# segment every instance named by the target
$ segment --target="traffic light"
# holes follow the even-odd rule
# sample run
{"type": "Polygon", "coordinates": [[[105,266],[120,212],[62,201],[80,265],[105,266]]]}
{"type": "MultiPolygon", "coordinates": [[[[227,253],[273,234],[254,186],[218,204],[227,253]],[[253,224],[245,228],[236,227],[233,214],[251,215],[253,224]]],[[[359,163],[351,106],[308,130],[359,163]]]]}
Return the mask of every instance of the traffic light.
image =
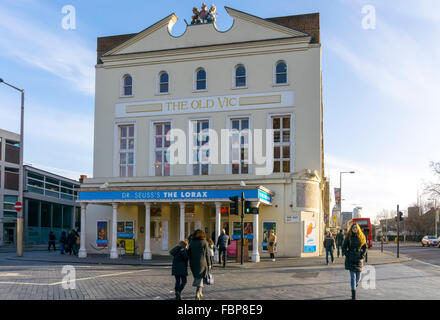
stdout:
{"type": "Polygon", "coordinates": [[[237,215],[239,214],[238,205],[239,199],[238,201],[238,196],[233,196],[235,197],[229,197],[230,201],[231,201],[230,206],[230,215],[237,215]]]}
{"type": "Polygon", "coordinates": [[[403,217],[403,213],[402,212],[398,212],[398,217],[399,221],[403,221],[404,220],[403,217]]]}
{"type": "Polygon", "coordinates": [[[251,201],[245,201],[245,214],[249,214],[253,213],[251,211],[251,201]]]}

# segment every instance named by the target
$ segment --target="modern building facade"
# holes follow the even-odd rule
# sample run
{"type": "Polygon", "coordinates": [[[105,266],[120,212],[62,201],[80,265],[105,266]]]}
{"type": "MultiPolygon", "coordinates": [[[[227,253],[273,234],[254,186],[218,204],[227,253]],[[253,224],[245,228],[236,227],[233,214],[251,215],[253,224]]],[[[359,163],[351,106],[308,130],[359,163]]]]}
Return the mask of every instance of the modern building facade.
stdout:
{"type": "Polygon", "coordinates": [[[214,23],[190,24],[180,37],[171,36],[171,30],[178,17],[172,14],[138,33],[98,38],[98,59],[96,75],[93,178],[84,179],[79,195],[81,208],[81,246],[79,256],[84,257],[89,253],[110,253],[110,258],[117,258],[125,244],[127,250],[150,260],[153,254],[167,255],[169,249],[197,228],[216,238],[224,227],[234,240],[229,250],[231,255],[236,254],[241,232],[240,217],[229,213],[230,197],[243,195],[260,214],[245,214],[244,233],[252,262],[266,255],[268,231],[274,230],[278,236],[277,251],[278,256],[306,257],[319,255],[324,230],[323,195],[326,183],[323,177],[323,155],[321,61],[319,14],[293,16],[264,19],[230,8],[225,9],[235,21],[229,31],[219,31],[214,23]]]}

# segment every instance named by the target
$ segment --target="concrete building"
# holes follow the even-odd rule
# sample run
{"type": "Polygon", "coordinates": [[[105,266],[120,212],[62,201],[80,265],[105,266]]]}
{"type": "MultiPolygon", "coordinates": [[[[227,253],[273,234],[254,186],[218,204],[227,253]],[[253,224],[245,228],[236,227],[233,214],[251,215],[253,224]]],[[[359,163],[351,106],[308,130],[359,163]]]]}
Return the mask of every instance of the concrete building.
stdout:
{"type": "Polygon", "coordinates": [[[353,210],[353,218],[361,218],[362,216],[362,207],[355,207],[353,210]]]}
{"type": "MultiPolygon", "coordinates": [[[[98,38],[98,59],[96,75],[93,177],[84,180],[79,195],[81,207],[81,238],[80,258],[88,253],[109,253],[112,259],[125,250],[143,255],[144,259],[151,259],[152,255],[168,255],[169,249],[196,229],[201,229],[216,239],[223,227],[235,240],[240,232],[239,216],[229,214],[230,197],[244,195],[260,213],[245,216],[245,231],[249,253],[255,263],[266,254],[268,231],[273,228],[278,236],[277,256],[311,257],[319,255],[324,227],[323,189],[325,189],[322,120],[321,54],[319,14],[314,14],[264,19],[227,7],[227,12],[235,21],[228,31],[218,31],[215,22],[190,25],[180,37],[171,36],[171,30],[178,18],[172,14],[138,33],[98,38]],[[261,161],[256,153],[261,146],[268,161],[261,161]],[[173,164],[169,156],[177,153],[178,159],[173,164]],[[169,147],[178,144],[182,148],[177,151],[169,147]],[[274,130],[272,137],[266,129],[274,130]],[[269,163],[269,174],[264,170],[269,163]],[[100,246],[109,250],[96,250],[100,246]]],[[[234,241],[228,251],[234,256],[238,244],[234,241]]]]}

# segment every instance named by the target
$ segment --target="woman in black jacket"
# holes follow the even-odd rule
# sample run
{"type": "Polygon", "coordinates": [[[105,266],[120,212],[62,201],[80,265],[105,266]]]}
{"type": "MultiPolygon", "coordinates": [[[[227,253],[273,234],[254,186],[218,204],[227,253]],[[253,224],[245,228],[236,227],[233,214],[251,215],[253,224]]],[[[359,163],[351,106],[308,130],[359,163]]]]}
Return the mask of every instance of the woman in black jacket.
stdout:
{"type": "Polygon", "coordinates": [[[184,240],[180,241],[179,245],[173,248],[170,253],[173,257],[172,269],[172,273],[175,277],[175,290],[176,300],[181,300],[181,294],[187,282],[187,278],[188,272],[187,273],[188,259],[189,259],[187,250],[188,242],[184,240]]]}
{"type": "Polygon", "coordinates": [[[202,296],[203,279],[209,271],[211,264],[209,254],[209,248],[205,233],[201,230],[196,230],[194,234],[193,238],[189,245],[188,254],[190,260],[190,266],[194,279],[193,286],[197,287],[196,294],[196,300],[200,300],[202,296]]]}
{"type": "Polygon", "coordinates": [[[354,301],[356,298],[356,288],[360,279],[360,274],[363,268],[363,262],[367,249],[365,236],[357,223],[353,223],[348,232],[344,241],[342,248],[343,255],[346,257],[345,262],[345,269],[350,271],[351,282],[352,298],[354,301]]]}

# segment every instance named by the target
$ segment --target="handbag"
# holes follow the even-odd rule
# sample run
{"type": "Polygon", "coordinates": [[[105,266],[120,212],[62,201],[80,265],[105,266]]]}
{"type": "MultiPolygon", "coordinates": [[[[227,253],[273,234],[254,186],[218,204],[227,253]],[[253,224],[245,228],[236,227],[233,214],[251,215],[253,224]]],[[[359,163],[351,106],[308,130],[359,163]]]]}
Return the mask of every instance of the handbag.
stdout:
{"type": "Polygon", "coordinates": [[[207,272],[203,280],[204,284],[209,285],[213,285],[214,283],[214,278],[212,274],[208,272],[207,272]]]}
{"type": "Polygon", "coordinates": [[[275,243],[271,241],[270,243],[269,241],[269,246],[271,246],[271,248],[274,244],[275,243]]]}

